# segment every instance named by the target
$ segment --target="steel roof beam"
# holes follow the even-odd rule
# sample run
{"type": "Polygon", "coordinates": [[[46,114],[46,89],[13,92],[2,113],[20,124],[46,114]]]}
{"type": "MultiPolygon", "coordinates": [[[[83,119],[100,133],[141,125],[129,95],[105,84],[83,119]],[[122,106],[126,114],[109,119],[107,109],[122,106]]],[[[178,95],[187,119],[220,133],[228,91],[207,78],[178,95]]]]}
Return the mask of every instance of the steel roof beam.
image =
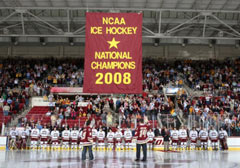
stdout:
{"type": "MultiPolygon", "coordinates": [[[[57,22],[61,21],[62,22],[67,23],[68,21],[67,17],[52,17],[48,16],[50,17],[38,17],[41,18],[43,20],[47,22],[51,22],[51,24],[57,23],[57,22]]],[[[167,23],[174,24],[180,24],[186,21],[186,19],[180,19],[166,18],[160,17],[162,18],[161,21],[162,24],[169,24],[167,23]]],[[[20,21],[19,20],[19,17],[11,16],[10,18],[0,17],[0,27],[1,25],[1,21],[16,22],[20,21]]],[[[81,24],[85,24],[86,20],[85,17],[75,17],[70,19],[72,23],[73,22],[79,23],[81,24]]],[[[156,24],[156,22],[155,18],[143,18],[143,24],[156,24]]],[[[224,21],[226,24],[231,25],[238,25],[238,20],[221,20],[224,21]]],[[[202,19],[201,18],[199,22],[197,19],[193,20],[190,22],[194,24],[198,23],[202,24],[204,23],[202,19]]],[[[37,19],[32,17],[27,20],[24,21],[28,22],[33,22],[40,21],[37,19]]],[[[210,24],[214,25],[219,24],[213,20],[208,20],[208,24],[210,24]]],[[[158,20],[157,23],[159,22],[158,20]]]]}
{"type": "Polygon", "coordinates": [[[212,6],[212,2],[215,0],[210,0],[210,1],[207,6],[206,9],[209,10],[210,6],[211,4],[212,6]]]}
{"type": "Polygon", "coordinates": [[[13,12],[7,16],[2,18],[0,18],[0,23],[5,21],[9,19],[18,12],[15,11],[13,12]]]}
{"type": "MultiPolygon", "coordinates": [[[[114,8],[121,11],[158,11],[167,12],[171,11],[176,12],[195,12],[193,13],[200,12],[204,12],[221,13],[240,13],[240,11],[238,10],[211,10],[193,9],[169,9],[151,8],[114,8]]],[[[96,8],[78,7],[0,7],[0,11],[2,9],[9,9],[13,10],[17,9],[28,10],[86,10],[90,11],[94,10],[103,11],[109,10],[112,8],[96,8]]]]}
{"type": "MultiPolygon", "coordinates": [[[[173,39],[185,39],[183,38],[190,39],[200,39],[204,40],[208,39],[225,40],[240,40],[240,37],[214,37],[208,36],[210,37],[193,36],[175,36],[161,35],[155,34],[157,35],[145,35],[141,37],[146,38],[156,38],[173,39]]],[[[76,35],[66,34],[62,34],[56,35],[48,34],[34,35],[30,35],[24,34],[26,35],[18,34],[12,34],[6,35],[0,34],[0,37],[47,37],[45,36],[50,37],[80,37],[84,38],[86,36],[84,35],[80,35],[74,34],[76,35]]]]}
{"type": "Polygon", "coordinates": [[[222,6],[220,10],[222,10],[228,5],[231,0],[226,0],[226,1],[222,6]]]}

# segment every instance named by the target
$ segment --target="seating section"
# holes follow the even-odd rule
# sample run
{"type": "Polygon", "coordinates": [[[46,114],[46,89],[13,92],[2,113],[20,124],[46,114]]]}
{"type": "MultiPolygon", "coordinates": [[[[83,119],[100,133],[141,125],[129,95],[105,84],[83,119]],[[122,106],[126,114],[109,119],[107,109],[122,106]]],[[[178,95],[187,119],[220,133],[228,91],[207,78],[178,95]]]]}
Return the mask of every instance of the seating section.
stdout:
{"type": "MultiPolygon", "coordinates": [[[[32,108],[26,116],[26,117],[29,121],[33,121],[35,122],[40,121],[42,125],[43,124],[46,124],[51,123],[51,116],[46,116],[46,114],[49,110],[49,107],[47,106],[42,106],[44,107],[38,106],[36,106],[32,108]]],[[[77,118],[75,120],[71,119],[63,119],[61,122],[61,124],[68,125],[69,127],[73,127],[75,124],[80,127],[82,127],[84,124],[87,118],[88,117],[81,117],[77,116],[77,118]]],[[[82,108],[85,110],[86,110],[86,108],[82,108]]]]}
{"type": "MultiPolygon", "coordinates": [[[[46,114],[49,110],[49,107],[47,106],[36,106],[32,108],[26,116],[27,120],[30,121],[34,121],[35,123],[39,121],[42,125],[51,123],[51,116],[46,116],[46,114]]],[[[81,117],[77,116],[75,120],[73,119],[63,119],[61,122],[62,125],[67,125],[71,128],[75,126],[73,125],[77,125],[79,127],[83,127],[85,122],[87,119],[87,117],[81,117]]],[[[156,128],[158,125],[157,120],[151,121],[153,120],[149,120],[150,127],[152,128],[156,128]]],[[[93,117],[96,121],[96,123],[98,123],[97,121],[101,120],[101,117],[98,117],[95,115],[90,116],[93,117]]],[[[124,122],[121,126],[122,128],[126,128],[127,127],[125,123],[124,122]]],[[[86,107],[82,107],[82,108],[85,113],[87,109],[86,107]]]]}
{"type": "MultiPolygon", "coordinates": [[[[3,122],[5,125],[11,121],[12,117],[12,115],[4,116],[3,112],[3,108],[1,106],[0,109],[0,126],[1,128],[3,122]]],[[[25,104],[24,103],[20,103],[19,106],[19,111],[22,111],[24,107],[25,104]]],[[[16,110],[13,110],[9,112],[14,115],[15,114],[17,114],[17,111],[16,110]]],[[[14,102],[11,104],[14,105],[14,102]]]]}

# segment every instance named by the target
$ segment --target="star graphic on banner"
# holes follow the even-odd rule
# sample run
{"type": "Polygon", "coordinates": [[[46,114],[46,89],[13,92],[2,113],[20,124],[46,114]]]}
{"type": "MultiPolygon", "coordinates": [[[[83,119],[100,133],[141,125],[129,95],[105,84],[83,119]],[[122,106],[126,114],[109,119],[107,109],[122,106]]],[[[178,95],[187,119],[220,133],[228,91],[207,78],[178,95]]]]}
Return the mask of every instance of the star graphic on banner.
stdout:
{"type": "Polygon", "coordinates": [[[113,46],[114,47],[117,49],[118,49],[118,46],[117,46],[120,42],[121,41],[117,41],[116,42],[115,37],[113,37],[112,41],[106,41],[110,44],[109,48],[110,50],[113,46]]]}

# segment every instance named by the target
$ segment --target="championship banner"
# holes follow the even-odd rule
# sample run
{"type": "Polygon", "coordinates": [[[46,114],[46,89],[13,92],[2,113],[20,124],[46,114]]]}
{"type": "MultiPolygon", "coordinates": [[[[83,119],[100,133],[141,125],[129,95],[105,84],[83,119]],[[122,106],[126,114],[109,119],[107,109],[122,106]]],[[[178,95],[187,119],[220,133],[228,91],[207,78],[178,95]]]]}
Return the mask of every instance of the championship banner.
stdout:
{"type": "Polygon", "coordinates": [[[84,78],[83,92],[88,93],[142,93],[142,13],[86,13],[86,36],[85,55],[84,78]]]}

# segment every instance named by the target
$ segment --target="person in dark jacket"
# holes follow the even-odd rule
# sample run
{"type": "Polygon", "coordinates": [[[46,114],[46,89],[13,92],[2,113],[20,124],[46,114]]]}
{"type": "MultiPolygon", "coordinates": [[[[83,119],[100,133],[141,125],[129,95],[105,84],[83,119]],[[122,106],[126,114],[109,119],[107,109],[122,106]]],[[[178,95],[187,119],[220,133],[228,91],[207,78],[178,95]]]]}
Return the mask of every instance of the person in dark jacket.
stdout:
{"type": "Polygon", "coordinates": [[[164,126],[161,132],[164,139],[164,151],[169,151],[169,147],[170,135],[170,131],[166,128],[164,126]]]}

